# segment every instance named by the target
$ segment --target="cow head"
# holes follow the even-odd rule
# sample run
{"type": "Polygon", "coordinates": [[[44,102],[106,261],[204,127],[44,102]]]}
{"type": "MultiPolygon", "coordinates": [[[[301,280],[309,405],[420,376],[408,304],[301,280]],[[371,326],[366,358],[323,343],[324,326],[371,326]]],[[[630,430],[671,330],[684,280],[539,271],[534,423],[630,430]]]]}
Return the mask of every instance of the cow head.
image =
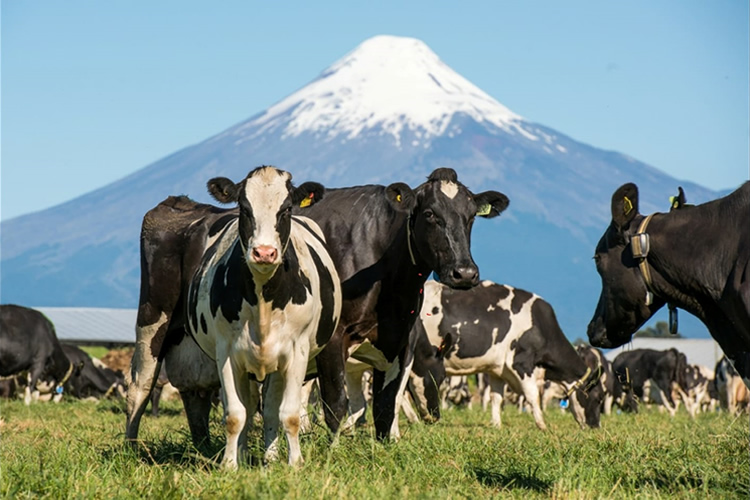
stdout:
{"type": "Polygon", "coordinates": [[[508,198],[502,193],[491,191],[475,194],[458,181],[456,172],[448,168],[440,168],[431,173],[427,181],[414,190],[415,199],[409,222],[411,235],[415,253],[436,273],[441,282],[453,288],[471,288],[479,282],[479,272],[470,252],[471,229],[476,216],[491,218],[496,216],[506,209],[509,203],[508,198]]]}
{"type": "Polygon", "coordinates": [[[220,203],[237,203],[239,207],[239,237],[245,260],[252,271],[263,275],[272,274],[281,262],[290,237],[292,208],[295,204],[304,207],[321,200],[326,189],[321,185],[313,182],[307,182],[298,187],[294,187],[291,182],[292,174],[267,165],[255,169],[243,180],[237,183],[223,177],[213,178],[207,184],[209,193],[220,203]]]}
{"type": "MultiPolygon", "coordinates": [[[[415,349],[415,358],[409,378],[408,389],[423,421],[430,423],[439,420],[441,403],[440,387],[446,378],[446,373],[444,365],[444,358],[453,346],[453,338],[450,332],[446,333],[439,347],[432,346],[423,331],[419,332],[415,349]]],[[[414,328],[421,328],[418,321],[414,328]]]]}
{"type": "Polygon", "coordinates": [[[613,195],[611,205],[612,221],[597,245],[594,258],[602,283],[602,290],[595,313],[588,327],[588,337],[592,345],[604,348],[614,348],[629,342],[633,333],[666,303],[657,297],[653,297],[653,304],[647,305],[645,298],[648,290],[644,279],[639,268],[639,261],[633,255],[630,239],[636,234],[642,217],[638,210],[638,190],[635,184],[629,183],[620,187],[613,195]]]}
{"type": "Polygon", "coordinates": [[[602,403],[604,398],[604,390],[600,380],[601,370],[593,370],[584,382],[581,387],[577,389],[570,395],[572,411],[576,420],[582,428],[585,426],[592,428],[599,428],[602,403]]]}

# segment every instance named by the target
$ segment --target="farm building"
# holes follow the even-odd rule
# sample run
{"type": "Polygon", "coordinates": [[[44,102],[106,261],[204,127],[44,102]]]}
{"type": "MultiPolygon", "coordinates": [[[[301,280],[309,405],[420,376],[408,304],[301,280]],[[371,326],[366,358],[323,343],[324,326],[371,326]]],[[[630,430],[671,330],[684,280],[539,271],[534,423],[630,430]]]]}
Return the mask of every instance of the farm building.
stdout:
{"type": "Polygon", "coordinates": [[[723,356],[723,352],[718,344],[715,340],[710,339],[658,338],[636,337],[630,342],[616,349],[608,350],[605,354],[606,358],[612,361],[620,352],[636,349],[644,349],[665,350],[674,348],[685,354],[689,363],[705,366],[713,370],[719,359],[723,356]]]}
{"type": "Polygon", "coordinates": [[[67,307],[37,307],[36,309],[45,315],[54,325],[58,339],[62,342],[80,345],[95,345],[111,347],[135,344],[135,329],[137,309],[129,309],[87,308],[67,307]]]}

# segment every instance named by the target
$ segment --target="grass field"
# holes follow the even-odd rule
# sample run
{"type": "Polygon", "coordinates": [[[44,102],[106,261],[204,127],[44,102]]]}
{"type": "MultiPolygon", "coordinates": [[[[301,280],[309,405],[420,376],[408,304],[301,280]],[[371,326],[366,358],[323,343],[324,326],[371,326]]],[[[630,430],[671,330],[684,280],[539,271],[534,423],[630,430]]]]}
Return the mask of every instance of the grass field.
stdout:
{"type": "Polygon", "coordinates": [[[749,435],[747,417],[734,418],[725,413],[703,414],[692,422],[683,410],[673,419],[656,411],[604,416],[599,431],[579,431],[571,416],[555,410],[546,413],[550,431],[537,431],[530,416],[506,407],[501,430],[489,427],[489,415],[479,409],[450,411],[434,426],[401,424],[403,439],[397,444],[381,444],[373,439],[371,426],[341,439],[337,447],[331,447],[328,433],[322,426],[301,438],[306,463],[297,470],[278,463],[265,468],[257,464],[261,451],[260,429],[251,435],[254,463],[231,473],[218,468],[224,439],[218,412],[212,412],[213,446],[204,454],[192,448],[180,402],[167,402],[159,419],[144,415],[141,427],[142,446],[135,451],[123,445],[124,411],[123,402],[40,404],[25,407],[21,401],[0,402],[0,494],[4,498],[334,498],[558,498],[747,498],[750,487],[749,435]]]}

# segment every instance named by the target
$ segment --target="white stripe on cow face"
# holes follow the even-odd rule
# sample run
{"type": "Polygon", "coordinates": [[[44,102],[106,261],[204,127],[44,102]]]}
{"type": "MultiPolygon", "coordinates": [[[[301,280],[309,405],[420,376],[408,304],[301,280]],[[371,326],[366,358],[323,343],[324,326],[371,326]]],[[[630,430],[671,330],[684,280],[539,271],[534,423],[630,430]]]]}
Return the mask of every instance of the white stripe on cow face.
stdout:
{"type": "Polygon", "coordinates": [[[243,244],[245,253],[245,257],[251,269],[262,272],[268,272],[275,269],[280,264],[290,233],[291,221],[290,217],[279,218],[279,214],[286,202],[291,210],[289,183],[292,177],[289,173],[272,168],[268,167],[257,170],[251,177],[246,179],[242,196],[244,196],[244,205],[249,206],[254,222],[252,234],[244,235],[247,239],[243,244]],[[289,227],[278,227],[282,224],[289,227]]]}

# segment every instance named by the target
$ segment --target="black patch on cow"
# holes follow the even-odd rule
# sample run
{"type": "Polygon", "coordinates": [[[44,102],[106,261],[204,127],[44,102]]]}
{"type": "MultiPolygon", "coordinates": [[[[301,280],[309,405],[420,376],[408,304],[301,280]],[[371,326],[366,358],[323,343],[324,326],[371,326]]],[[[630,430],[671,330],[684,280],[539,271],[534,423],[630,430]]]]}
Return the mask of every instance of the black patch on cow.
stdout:
{"type": "Polygon", "coordinates": [[[434,307],[433,308],[431,313],[434,315],[437,315],[439,313],[440,309],[436,306],[434,307]]]}
{"type": "Polygon", "coordinates": [[[318,346],[323,346],[328,342],[332,335],[335,328],[334,315],[334,307],[335,301],[333,276],[313,247],[307,245],[313,261],[316,267],[319,278],[319,293],[322,308],[316,335],[316,342],[318,346]]]}
{"type": "Polygon", "coordinates": [[[521,335],[518,339],[512,341],[510,346],[511,350],[515,351],[512,366],[513,370],[522,378],[529,377],[533,372],[537,361],[536,356],[536,352],[534,345],[538,343],[535,337],[539,337],[537,329],[533,327],[521,335]]]}
{"type": "Polygon", "coordinates": [[[525,303],[531,299],[533,295],[529,292],[519,289],[514,289],[514,294],[513,298],[511,302],[511,310],[513,314],[518,314],[525,303]]]}
{"type": "Polygon", "coordinates": [[[237,214],[228,214],[223,216],[213,223],[209,229],[208,236],[209,238],[213,237],[222,230],[232,221],[237,218],[237,214]]]}
{"type": "Polygon", "coordinates": [[[238,321],[243,299],[254,307],[258,302],[255,293],[255,285],[250,271],[244,258],[241,246],[237,240],[233,246],[231,253],[217,264],[213,282],[210,288],[210,307],[211,313],[215,317],[220,307],[224,317],[230,322],[238,321]]]}
{"type": "Polygon", "coordinates": [[[308,295],[312,293],[312,289],[309,277],[304,274],[300,267],[296,251],[293,244],[289,244],[283,258],[283,261],[269,281],[263,286],[262,290],[263,300],[271,302],[273,309],[282,309],[287,306],[290,302],[296,305],[304,304],[307,300],[308,295]]]}
{"type": "Polygon", "coordinates": [[[321,236],[309,226],[307,222],[299,218],[294,217],[294,222],[295,222],[304,228],[324,246],[327,246],[325,240],[321,238],[321,236]]]}
{"type": "Polygon", "coordinates": [[[208,330],[206,321],[205,317],[203,313],[201,313],[200,316],[200,323],[201,329],[206,335],[208,332],[208,330]]]}

